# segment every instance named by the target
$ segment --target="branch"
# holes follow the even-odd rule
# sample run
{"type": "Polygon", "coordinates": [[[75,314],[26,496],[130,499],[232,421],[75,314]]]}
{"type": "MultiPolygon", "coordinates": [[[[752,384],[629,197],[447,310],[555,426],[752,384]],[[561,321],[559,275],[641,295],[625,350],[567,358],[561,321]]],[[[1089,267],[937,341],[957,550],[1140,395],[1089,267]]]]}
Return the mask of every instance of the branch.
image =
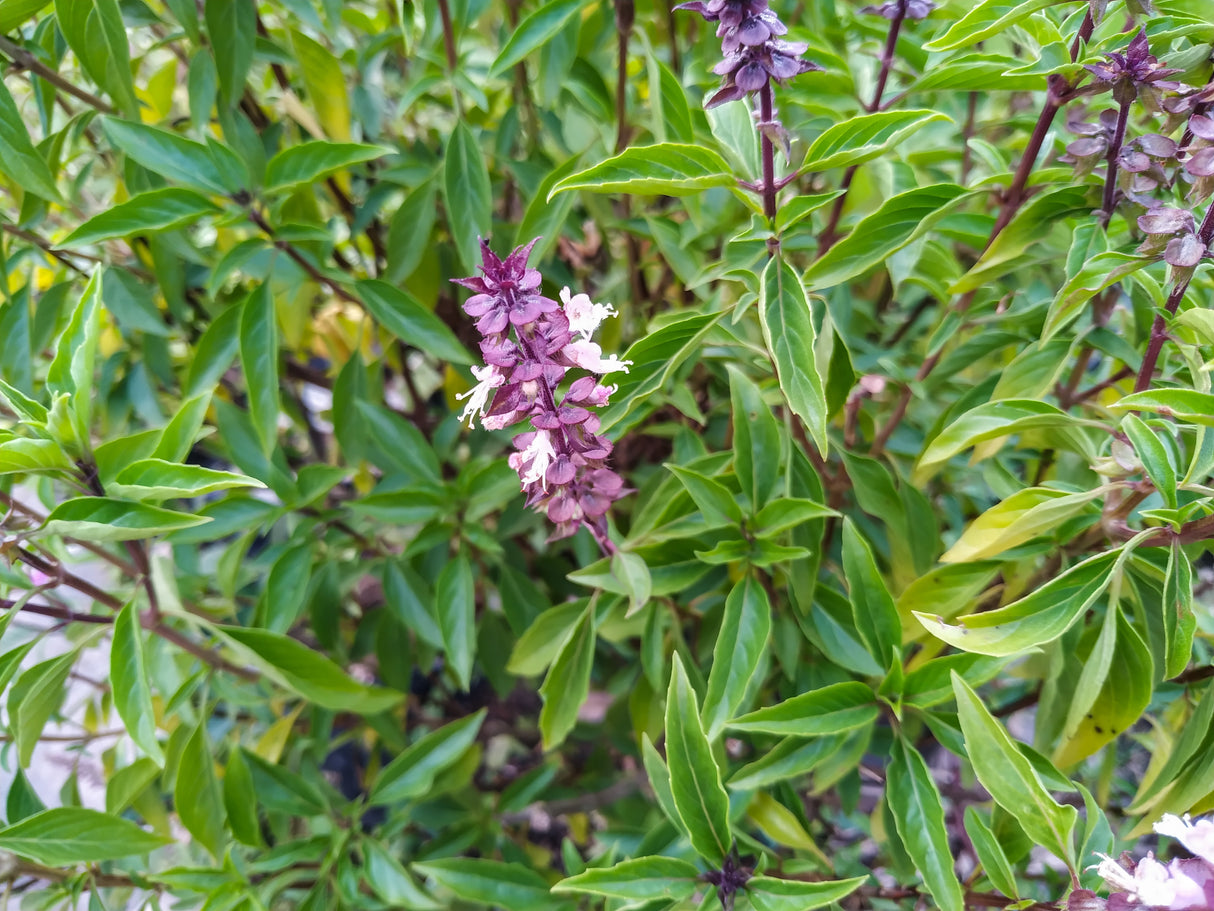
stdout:
{"type": "Polygon", "coordinates": [[[115,109],[101,98],[74,85],[54,70],[45,65],[32,54],[3,36],[0,36],[0,51],[19,66],[35,74],[65,92],[104,113],[111,114],[116,113],[115,109]]]}

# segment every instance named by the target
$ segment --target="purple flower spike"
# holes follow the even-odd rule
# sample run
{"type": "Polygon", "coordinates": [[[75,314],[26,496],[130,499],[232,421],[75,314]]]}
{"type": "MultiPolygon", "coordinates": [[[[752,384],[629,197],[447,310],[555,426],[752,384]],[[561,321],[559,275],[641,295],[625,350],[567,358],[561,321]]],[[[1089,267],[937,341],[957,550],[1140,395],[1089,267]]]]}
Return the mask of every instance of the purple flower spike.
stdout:
{"type": "Polygon", "coordinates": [[[590,408],[605,406],[617,386],[600,384],[598,376],[627,371],[631,363],[607,354],[590,338],[604,319],[617,315],[611,304],[594,303],[587,294],[562,290],[559,303],[541,295],[541,272],[526,265],[535,241],[517,248],[502,261],[482,239],[482,276],[453,280],[474,292],[463,307],[477,322],[485,365],[471,368],[478,384],[457,398],[468,400],[459,418],[473,425],[479,416],[483,428],[497,431],[529,420],[532,429],[516,435],[509,463],[518,474],[529,505],[545,513],[556,526],[551,539],[567,537],[585,525],[608,553],[614,548],[608,537],[605,515],[612,502],[628,493],[621,478],[606,466],[612,443],[598,436],[599,418],[590,408]],[[568,371],[577,367],[592,374],[576,379],[563,394],[558,390],[568,371]]]}

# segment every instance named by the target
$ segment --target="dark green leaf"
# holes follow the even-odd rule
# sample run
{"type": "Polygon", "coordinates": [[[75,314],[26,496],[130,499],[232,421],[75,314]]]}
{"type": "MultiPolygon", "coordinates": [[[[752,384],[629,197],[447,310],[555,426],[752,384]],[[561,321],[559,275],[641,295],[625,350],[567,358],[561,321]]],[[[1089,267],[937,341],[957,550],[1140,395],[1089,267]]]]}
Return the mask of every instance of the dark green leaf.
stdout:
{"type": "Polygon", "coordinates": [[[779,257],[773,257],[765,267],[762,277],[759,311],[765,343],[775,363],[780,387],[789,406],[802,422],[821,453],[825,454],[828,446],[826,434],[827,414],[823,380],[815,360],[815,336],[809,302],[802,284],[794,270],[779,257]]]}

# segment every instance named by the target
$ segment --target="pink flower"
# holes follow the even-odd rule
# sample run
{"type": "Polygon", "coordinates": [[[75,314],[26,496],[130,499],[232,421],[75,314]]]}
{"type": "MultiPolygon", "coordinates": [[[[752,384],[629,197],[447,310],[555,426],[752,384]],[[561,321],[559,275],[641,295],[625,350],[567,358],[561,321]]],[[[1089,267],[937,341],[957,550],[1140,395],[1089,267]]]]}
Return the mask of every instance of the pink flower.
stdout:
{"type": "Polygon", "coordinates": [[[1200,819],[1194,824],[1188,814],[1182,818],[1172,814],[1165,814],[1160,821],[1154,824],[1155,833],[1175,838],[1190,852],[1210,864],[1214,864],[1214,819],[1200,819]]]}

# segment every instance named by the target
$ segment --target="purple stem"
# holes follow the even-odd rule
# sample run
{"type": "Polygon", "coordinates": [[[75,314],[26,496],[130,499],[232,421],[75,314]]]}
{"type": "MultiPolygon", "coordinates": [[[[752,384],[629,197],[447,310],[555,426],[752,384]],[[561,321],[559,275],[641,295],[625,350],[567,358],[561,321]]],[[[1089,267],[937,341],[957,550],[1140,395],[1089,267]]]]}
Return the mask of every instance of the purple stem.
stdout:
{"type": "Polygon", "coordinates": [[[1100,218],[1102,226],[1107,226],[1113,213],[1118,170],[1118,161],[1124,140],[1130,109],[1130,103],[1126,102],[1121,104],[1118,111],[1118,118],[1113,136],[1107,155],[1107,171],[1103,194],[1100,218]]]}
{"type": "MultiPolygon", "coordinates": [[[[774,146],[766,131],[760,130],[763,177],[763,191],[764,209],[767,219],[774,224],[777,211],[776,200],[777,191],[774,170],[774,146]]],[[[765,125],[773,121],[774,115],[773,94],[770,82],[768,80],[759,91],[761,123],[765,125]]]]}

